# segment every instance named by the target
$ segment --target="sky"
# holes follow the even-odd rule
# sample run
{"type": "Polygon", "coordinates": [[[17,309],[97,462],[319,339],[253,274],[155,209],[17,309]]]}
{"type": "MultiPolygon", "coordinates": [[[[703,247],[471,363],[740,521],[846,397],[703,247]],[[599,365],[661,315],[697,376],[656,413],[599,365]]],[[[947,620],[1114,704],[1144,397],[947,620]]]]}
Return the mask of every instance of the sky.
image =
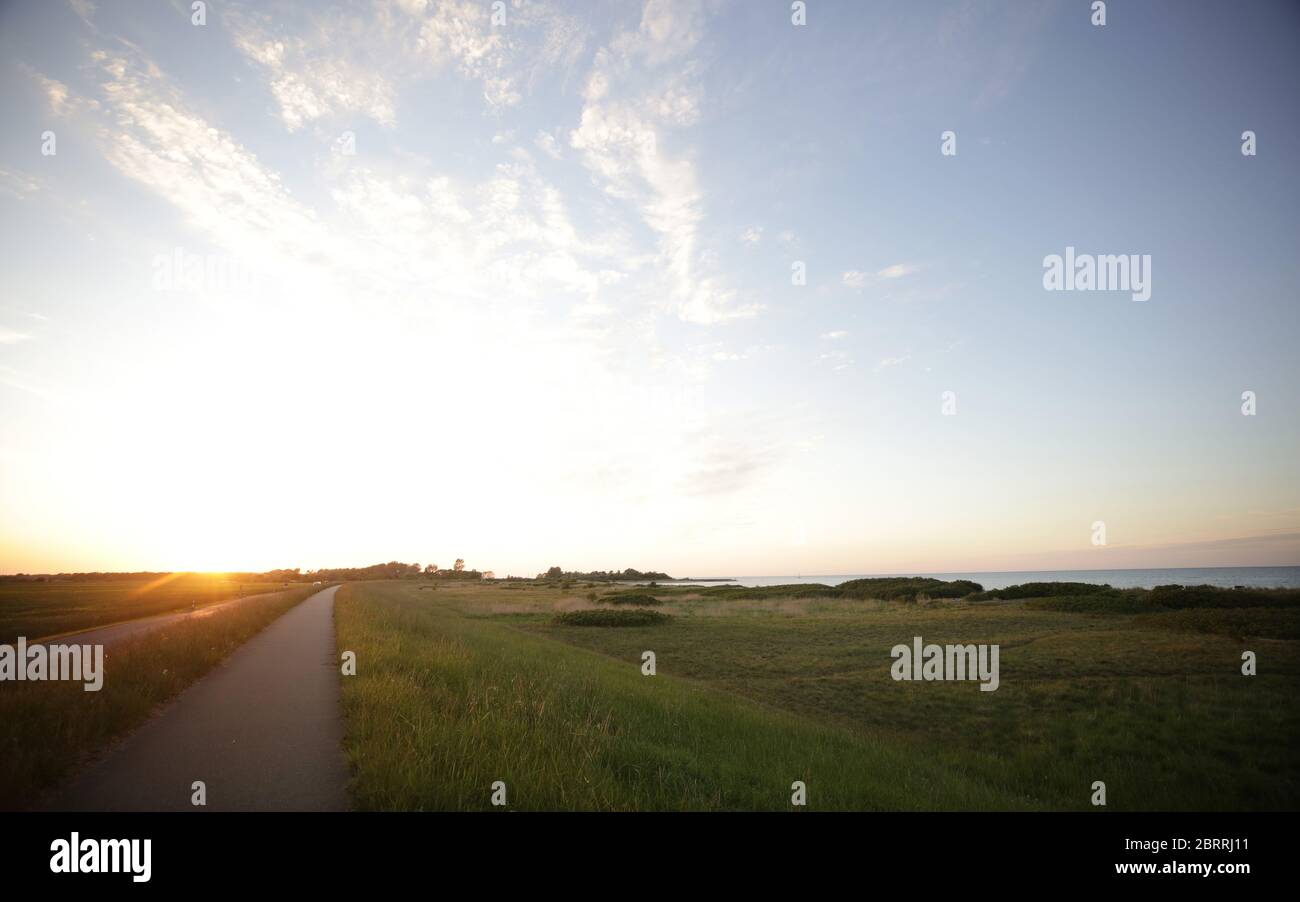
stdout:
{"type": "Polygon", "coordinates": [[[1300,264],[1300,101],[1300,7],[1292,3],[1110,2],[1101,26],[1088,2],[807,2],[803,25],[785,0],[578,3],[382,0],[349,3],[141,2],[0,2],[0,572],[304,569],[402,560],[530,575],[545,569],[656,569],[683,576],[1300,564],[1300,264]],[[1149,259],[1149,300],[1119,290],[1047,290],[1044,261],[1068,251],[1149,259]]]}

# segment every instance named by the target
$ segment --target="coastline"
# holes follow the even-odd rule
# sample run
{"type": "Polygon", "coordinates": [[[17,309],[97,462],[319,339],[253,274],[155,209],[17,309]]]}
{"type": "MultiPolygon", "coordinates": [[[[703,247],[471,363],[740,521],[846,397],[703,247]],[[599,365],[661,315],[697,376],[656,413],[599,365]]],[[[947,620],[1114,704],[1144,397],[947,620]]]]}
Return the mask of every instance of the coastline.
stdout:
{"type": "Polygon", "coordinates": [[[938,578],[946,580],[967,579],[979,583],[987,590],[1031,582],[1075,582],[1110,585],[1115,588],[1152,588],[1158,585],[1209,585],[1222,588],[1241,586],[1251,588],[1300,588],[1300,566],[1260,567],[1153,568],[1074,570],[962,571],[930,572],[922,571],[846,574],[755,575],[713,579],[692,577],[661,581],[660,585],[710,585],[733,584],[749,587],[757,587],[788,584],[821,584],[832,586],[854,579],[909,576],[938,578]]]}

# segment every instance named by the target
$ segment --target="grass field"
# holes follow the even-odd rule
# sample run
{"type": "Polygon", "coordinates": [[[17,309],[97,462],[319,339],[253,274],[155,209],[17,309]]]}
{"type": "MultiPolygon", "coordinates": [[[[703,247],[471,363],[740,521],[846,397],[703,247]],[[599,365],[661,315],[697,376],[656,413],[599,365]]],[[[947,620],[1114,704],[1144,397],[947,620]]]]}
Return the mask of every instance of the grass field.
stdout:
{"type": "Polygon", "coordinates": [[[102,690],[86,693],[81,682],[0,682],[0,762],[0,811],[38,806],[42,794],[68,775],[87,757],[144,722],[154,711],[208,671],[265,626],[322,587],[298,586],[220,610],[207,617],[182,620],[105,648],[102,690]]]}
{"type": "Polygon", "coordinates": [[[668,620],[649,626],[570,625],[560,614],[593,609],[632,614],[627,608],[605,608],[601,596],[627,590],[597,586],[461,585],[424,593],[408,582],[346,584],[335,602],[340,648],[358,652],[358,676],[343,680],[354,800],[363,809],[486,809],[493,781],[506,781],[510,807],[529,809],[789,809],[792,781],[807,783],[809,808],[872,809],[1090,808],[1091,785],[1104,780],[1110,810],[1294,809],[1300,806],[1299,720],[1294,700],[1300,687],[1300,642],[1295,641],[1295,608],[1196,609],[1130,608],[1134,593],[1116,593],[1114,610],[1071,611],[1068,603],[1044,607],[1041,599],[911,602],[800,593],[637,589],[658,596],[668,620]],[[917,635],[936,643],[999,643],[1002,686],[987,694],[971,683],[893,681],[889,649],[917,635]],[[1257,652],[1259,676],[1241,676],[1241,651],[1257,652]],[[642,652],[655,651],[658,675],[641,675],[642,652]]]}
{"type": "Polygon", "coordinates": [[[34,639],[92,627],[206,605],[242,596],[278,591],[285,587],[280,583],[248,581],[228,574],[176,573],[158,577],[132,579],[25,581],[0,581],[0,643],[12,643],[18,636],[34,639]]]}

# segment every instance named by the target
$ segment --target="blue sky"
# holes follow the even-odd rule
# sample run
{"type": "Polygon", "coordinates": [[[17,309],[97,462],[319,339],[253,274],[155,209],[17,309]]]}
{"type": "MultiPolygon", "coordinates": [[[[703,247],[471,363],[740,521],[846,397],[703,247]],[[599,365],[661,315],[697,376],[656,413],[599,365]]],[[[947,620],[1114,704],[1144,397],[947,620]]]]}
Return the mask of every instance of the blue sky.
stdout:
{"type": "Polygon", "coordinates": [[[5,79],[0,138],[0,570],[316,567],[397,558],[530,574],[546,567],[656,567],[680,574],[1300,564],[1297,275],[1300,13],[1292,3],[1108,3],[1106,26],[1091,25],[1090,3],[808,3],[807,25],[792,26],[789,2],[510,3],[496,25],[491,3],[395,1],[334,4],[209,3],[201,26],[184,3],[12,3],[0,10],[5,79]],[[1066,251],[1150,255],[1152,294],[1044,291],[1043,259],[1066,251]],[[178,252],[203,278],[165,280],[178,252]],[[1242,155],[1242,131],[1256,132],[1258,154],[1242,155]],[[956,155],[940,153],[942,132],[956,133],[956,155]],[[1256,415],[1242,416],[1242,391],[1257,396],[1256,415]],[[955,393],[956,415],[941,413],[942,393],[955,393]],[[42,155],[43,132],[55,132],[56,154],[42,155]]]}

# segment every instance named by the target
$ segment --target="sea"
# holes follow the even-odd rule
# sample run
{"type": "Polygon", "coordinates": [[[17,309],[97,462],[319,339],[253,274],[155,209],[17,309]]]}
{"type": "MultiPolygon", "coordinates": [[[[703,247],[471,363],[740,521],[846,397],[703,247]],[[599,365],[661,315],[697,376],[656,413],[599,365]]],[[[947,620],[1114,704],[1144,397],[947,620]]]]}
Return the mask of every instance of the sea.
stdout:
{"type": "Polygon", "coordinates": [[[987,590],[1031,582],[1071,582],[1107,584],[1115,588],[1150,588],[1160,585],[1208,585],[1220,587],[1300,588],[1300,566],[1279,566],[1275,567],[1240,567],[1086,570],[952,572],[941,573],[917,572],[878,574],[808,574],[765,576],[740,576],[724,579],[690,579],[690,583],[700,585],[720,585],[729,583],[752,587],[804,583],[820,583],[833,586],[853,579],[906,576],[932,577],[945,580],[968,579],[980,584],[987,590]]]}

